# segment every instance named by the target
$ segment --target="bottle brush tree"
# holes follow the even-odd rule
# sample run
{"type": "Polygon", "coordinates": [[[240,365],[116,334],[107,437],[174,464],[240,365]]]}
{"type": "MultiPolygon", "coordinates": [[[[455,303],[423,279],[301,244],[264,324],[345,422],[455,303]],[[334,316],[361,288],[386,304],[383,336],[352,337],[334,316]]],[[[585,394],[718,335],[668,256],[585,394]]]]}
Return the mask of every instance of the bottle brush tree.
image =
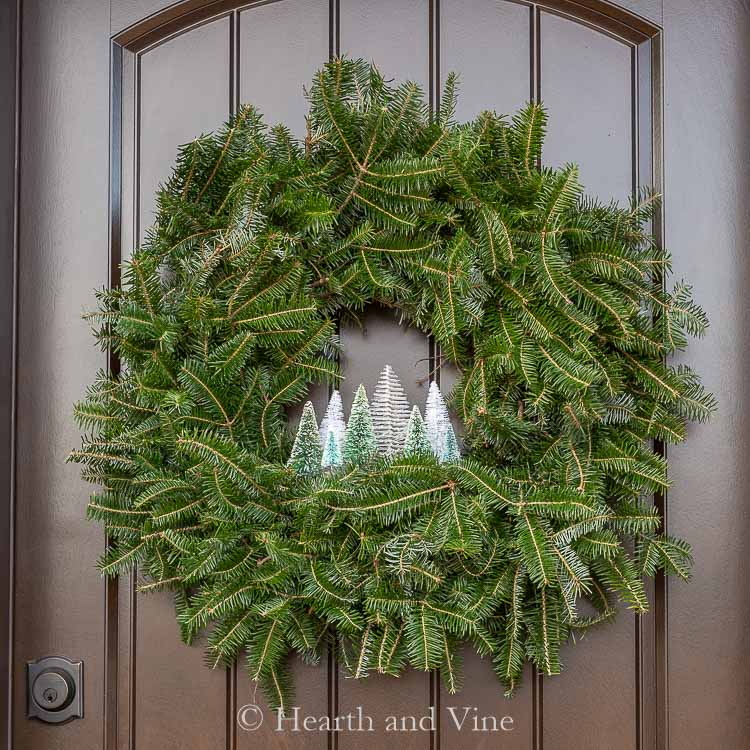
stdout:
{"type": "Polygon", "coordinates": [[[340,451],[343,447],[345,438],[346,424],[341,396],[339,390],[333,390],[325,413],[320,425],[320,431],[321,441],[325,449],[327,443],[329,430],[333,431],[340,451]]]}
{"type": "Polygon", "coordinates": [[[432,448],[433,453],[440,459],[444,455],[446,437],[450,423],[450,418],[444,398],[437,383],[432,381],[429,388],[425,411],[425,421],[427,436],[432,448]]]}
{"type": "Polygon", "coordinates": [[[451,463],[459,460],[461,456],[457,440],[453,426],[449,423],[446,432],[441,460],[442,462],[451,463]]]}
{"type": "Polygon", "coordinates": [[[378,450],[382,455],[389,456],[397,454],[403,450],[410,413],[408,400],[405,392],[395,372],[390,364],[386,364],[381,373],[374,392],[371,410],[374,430],[378,445],[378,450]]]}
{"type": "Polygon", "coordinates": [[[323,449],[322,458],[322,466],[325,468],[334,468],[339,466],[343,463],[341,450],[338,439],[334,430],[329,428],[323,449]]]}
{"type": "Polygon", "coordinates": [[[415,405],[412,409],[407,428],[407,434],[404,449],[404,455],[408,456],[419,455],[429,455],[432,451],[432,447],[428,437],[424,420],[418,407],[415,405]]]}
{"type": "Polygon", "coordinates": [[[351,464],[361,464],[371,459],[377,451],[377,444],[367,394],[364,385],[360,385],[355,395],[346,431],[343,455],[344,462],[351,464]]]}
{"type": "Polygon", "coordinates": [[[317,421],[312,403],[309,401],[305,403],[295,439],[289,459],[288,464],[299,476],[313,476],[320,473],[322,463],[323,453],[317,421]]]}

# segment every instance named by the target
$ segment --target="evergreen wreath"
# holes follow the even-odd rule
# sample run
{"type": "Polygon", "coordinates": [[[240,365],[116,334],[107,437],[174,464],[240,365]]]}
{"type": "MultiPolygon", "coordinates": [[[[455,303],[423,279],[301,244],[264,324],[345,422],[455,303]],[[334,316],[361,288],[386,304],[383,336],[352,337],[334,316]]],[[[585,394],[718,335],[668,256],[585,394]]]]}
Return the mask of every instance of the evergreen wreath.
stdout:
{"type": "Polygon", "coordinates": [[[291,651],[314,663],[329,643],[353,676],[439,669],[449,692],[460,688],[459,643],[467,641],[491,660],[508,693],[514,691],[527,659],[549,676],[560,671],[559,648],[571,633],[612,617],[616,598],[638,613],[648,609],[642,578],[661,570],[687,578],[691,562],[689,544],[660,532],[661,516],[650,498],[668,487],[666,460],[652,445],[683,441],[688,421],[705,420],[715,404],[688,366],[669,367],[664,359],[706,328],[707,320],[684,283],[664,289],[670,257],[656,245],[647,227],[657,198],[646,192],[627,209],[583,197],[576,166],[540,167],[546,112],[530,104],[509,122],[490,111],[463,125],[453,121],[456,80],[448,78],[439,113],[432,118],[417,84],[389,85],[374,66],[341,58],[322,67],[311,84],[307,137],[299,144],[285,127],[266,128],[257,110],[244,106],[223,129],[182,147],[173,175],[159,191],[157,221],[123,270],[122,287],[100,291],[95,325],[98,342],[122,362],[120,372],[101,372],[74,413],[86,437],[70,458],[85,465],[84,477],[103,486],[88,504],[88,517],[104,524],[110,541],[100,569],[109,576],[138,568],[142,591],[173,589],[182,636],[188,642],[207,627],[211,663],[226,665],[246,650],[248,668],[277,708],[288,704],[289,681],[285,664],[291,651]],[[431,336],[463,374],[449,401],[463,421],[463,459],[440,464],[418,438],[404,456],[378,456],[323,472],[287,467],[291,446],[286,409],[304,400],[310,383],[339,384],[337,324],[376,304],[396,308],[408,322],[431,336]]]}

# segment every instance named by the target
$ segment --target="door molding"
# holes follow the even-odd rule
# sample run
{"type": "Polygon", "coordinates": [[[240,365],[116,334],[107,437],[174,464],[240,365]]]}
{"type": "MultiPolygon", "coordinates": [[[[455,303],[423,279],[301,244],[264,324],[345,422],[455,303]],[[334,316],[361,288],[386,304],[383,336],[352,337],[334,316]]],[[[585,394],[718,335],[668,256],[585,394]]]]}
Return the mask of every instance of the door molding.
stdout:
{"type": "Polygon", "coordinates": [[[12,713],[14,561],[13,543],[14,539],[16,372],[18,215],[19,179],[20,55],[20,0],[11,0],[0,5],[0,100],[7,104],[0,109],[0,571],[0,706],[0,745],[11,749],[11,721],[12,713]]]}
{"type": "MultiPolygon", "coordinates": [[[[276,0],[258,0],[251,2],[244,0],[181,0],[160,11],[147,16],[115,34],[113,42],[133,52],[137,52],[178,32],[205,20],[212,19],[224,13],[280,1],[276,0]]],[[[524,0],[506,0],[522,5],[560,14],[633,44],[639,44],[660,34],[661,29],[643,17],[604,0],[543,0],[539,2],[528,2],[524,0]]],[[[332,18],[337,12],[341,0],[329,0],[332,18]]],[[[433,0],[435,5],[439,7],[439,0],[433,0]]]]}

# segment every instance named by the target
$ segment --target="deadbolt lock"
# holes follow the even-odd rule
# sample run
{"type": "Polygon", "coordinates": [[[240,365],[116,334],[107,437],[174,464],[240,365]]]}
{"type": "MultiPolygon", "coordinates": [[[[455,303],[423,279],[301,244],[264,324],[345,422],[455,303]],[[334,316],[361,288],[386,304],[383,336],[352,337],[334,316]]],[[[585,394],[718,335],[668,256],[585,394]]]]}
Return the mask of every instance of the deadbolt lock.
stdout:
{"type": "Polygon", "coordinates": [[[27,663],[28,699],[28,718],[35,718],[48,723],[60,723],[83,716],[82,684],[83,672],[83,662],[73,662],[63,657],[47,657],[27,663]]]}

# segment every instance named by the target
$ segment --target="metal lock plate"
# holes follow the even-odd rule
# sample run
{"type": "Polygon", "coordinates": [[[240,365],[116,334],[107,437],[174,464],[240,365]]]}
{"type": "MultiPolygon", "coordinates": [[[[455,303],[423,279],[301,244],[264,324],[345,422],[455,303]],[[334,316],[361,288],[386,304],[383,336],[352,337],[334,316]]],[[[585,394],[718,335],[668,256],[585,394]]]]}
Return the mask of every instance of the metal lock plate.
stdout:
{"type": "Polygon", "coordinates": [[[82,662],[73,662],[63,657],[47,657],[31,662],[27,662],[28,701],[28,718],[35,718],[48,723],[61,723],[83,716],[83,699],[82,690],[83,666],[82,662]]]}

